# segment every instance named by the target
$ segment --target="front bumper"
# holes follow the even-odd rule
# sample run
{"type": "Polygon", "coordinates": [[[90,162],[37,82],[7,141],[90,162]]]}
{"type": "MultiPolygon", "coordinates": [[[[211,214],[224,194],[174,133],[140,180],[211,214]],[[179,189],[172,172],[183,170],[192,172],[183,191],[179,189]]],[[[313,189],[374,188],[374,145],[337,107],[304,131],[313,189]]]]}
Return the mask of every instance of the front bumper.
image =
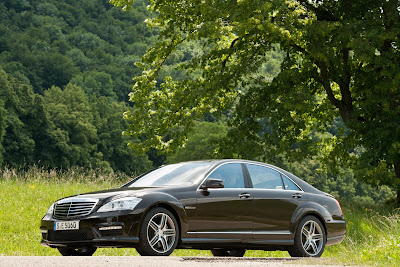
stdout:
{"type": "Polygon", "coordinates": [[[74,218],[73,221],[79,220],[79,230],[54,230],[54,223],[59,220],[46,216],[42,219],[40,229],[42,236],[41,245],[49,247],[81,247],[85,246],[102,247],[135,247],[139,240],[137,236],[139,227],[140,218],[140,214],[123,214],[114,212],[114,214],[107,213],[99,216],[89,216],[82,218],[74,218]]]}

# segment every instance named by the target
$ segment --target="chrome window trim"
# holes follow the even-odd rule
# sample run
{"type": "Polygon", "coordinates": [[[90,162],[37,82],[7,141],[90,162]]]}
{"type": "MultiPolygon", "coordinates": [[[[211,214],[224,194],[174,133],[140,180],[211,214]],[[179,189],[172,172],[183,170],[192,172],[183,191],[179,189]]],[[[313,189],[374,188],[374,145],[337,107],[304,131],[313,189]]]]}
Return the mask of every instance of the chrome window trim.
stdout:
{"type": "MultiPolygon", "coordinates": [[[[228,161],[218,165],[209,171],[209,172],[206,176],[197,187],[197,191],[204,191],[200,189],[200,187],[209,177],[212,172],[216,169],[226,164],[230,164],[234,163],[241,164],[247,164],[256,165],[267,168],[271,169],[278,172],[279,173],[284,176],[295,184],[300,190],[300,192],[305,192],[298,184],[289,177],[279,170],[273,167],[274,166],[269,166],[265,164],[255,163],[257,162],[238,161],[228,161]]],[[[250,188],[222,188],[216,190],[230,189],[258,189],[256,188],[252,187],[250,188]]],[[[288,190],[289,191],[297,191],[298,193],[298,190],[288,190]]],[[[250,173],[248,173],[250,177],[251,180],[251,176],[250,173]]],[[[270,190],[278,190],[276,189],[269,189],[270,190]]],[[[280,189],[282,190],[286,190],[288,189],[280,189]]],[[[263,188],[258,188],[259,190],[263,188]]],[[[263,190],[269,190],[267,189],[263,189],[263,190]]]]}

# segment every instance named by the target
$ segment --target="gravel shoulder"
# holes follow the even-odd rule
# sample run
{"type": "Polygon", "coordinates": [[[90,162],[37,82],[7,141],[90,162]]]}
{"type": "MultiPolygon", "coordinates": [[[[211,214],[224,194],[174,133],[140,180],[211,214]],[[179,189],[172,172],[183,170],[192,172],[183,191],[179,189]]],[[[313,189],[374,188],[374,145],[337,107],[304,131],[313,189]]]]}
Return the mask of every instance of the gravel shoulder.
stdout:
{"type": "Polygon", "coordinates": [[[279,267],[296,266],[344,266],[342,265],[333,265],[330,259],[323,258],[319,259],[313,259],[279,258],[252,258],[248,257],[242,258],[238,258],[190,257],[146,257],[124,256],[105,256],[83,257],[40,256],[0,256],[0,267],[14,267],[18,266],[39,267],[46,266],[69,267],[87,267],[85,266],[95,267],[112,266],[110,267],[135,266],[179,267],[183,266],[198,267],[203,266],[220,267],[227,266],[231,267],[248,266],[275,266],[279,267]]]}

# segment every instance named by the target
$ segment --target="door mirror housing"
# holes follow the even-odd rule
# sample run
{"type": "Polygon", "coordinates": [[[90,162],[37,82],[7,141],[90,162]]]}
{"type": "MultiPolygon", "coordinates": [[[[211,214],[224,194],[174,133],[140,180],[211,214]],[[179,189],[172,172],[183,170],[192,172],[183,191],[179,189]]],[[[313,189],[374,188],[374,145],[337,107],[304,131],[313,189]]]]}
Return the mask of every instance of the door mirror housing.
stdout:
{"type": "Polygon", "coordinates": [[[204,190],[207,190],[209,188],[224,188],[224,184],[223,180],[219,179],[209,178],[202,184],[200,188],[204,190]]]}

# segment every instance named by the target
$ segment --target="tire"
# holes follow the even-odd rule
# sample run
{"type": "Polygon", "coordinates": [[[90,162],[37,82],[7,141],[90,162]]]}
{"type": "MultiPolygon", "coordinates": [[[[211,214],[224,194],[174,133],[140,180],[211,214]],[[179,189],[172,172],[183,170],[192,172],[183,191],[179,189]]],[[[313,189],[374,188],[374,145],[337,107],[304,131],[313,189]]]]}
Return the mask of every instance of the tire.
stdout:
{"type": "Polygon", "coordinates": [[[98,249],[95,247],[85,247],[77,248],[59,247],[61,248],[57,248],[61,255],[62,254],[64,256],[92,256],[95,252],[98,249]]]}
{"type": "Polygon", "coordinates": [[[212,249],[211,251],[213,255],[213,256],[218,257],[243,257],[246,251],[245,249],[228,250],[226,249],[212,249]]]}
{"type": "Polygon", "coordinates": [[[177,245],[179,238],[179,229],[177,221],[175,217],[171,212],[164,208],[157,207],[152,209],[145,215],[140,227],[139,232],[139,243],[136,249],[141,256],[168,256],[173,252],[177,245]]]}
{"type": "Polygon", "coordinates": [[[324,250],[326,242],[326,232],[324,227],[320,220],[314,216],[309,215],[303,218],[300,222],[297,228],[295,236],[294,245],[288,249],[290,256],[295,257],[320,257],[324,250]]]}

